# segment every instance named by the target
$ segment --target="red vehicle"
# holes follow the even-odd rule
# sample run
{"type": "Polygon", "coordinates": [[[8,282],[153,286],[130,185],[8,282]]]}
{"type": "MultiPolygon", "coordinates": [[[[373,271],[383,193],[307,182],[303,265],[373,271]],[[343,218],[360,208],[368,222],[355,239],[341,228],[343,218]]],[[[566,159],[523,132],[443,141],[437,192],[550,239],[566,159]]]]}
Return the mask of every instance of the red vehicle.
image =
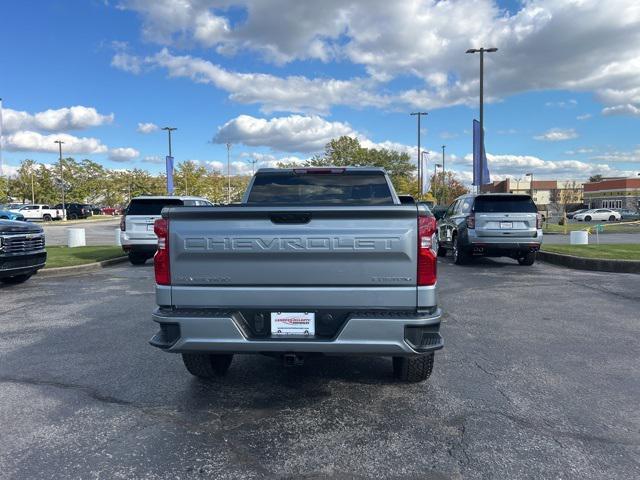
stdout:
{"type": "Polygon", "coordinates": [[[109,215],[113,216],[122,214],[122,208],[116,207],[103,207],[100,212],[104,215],[109,215]]]}

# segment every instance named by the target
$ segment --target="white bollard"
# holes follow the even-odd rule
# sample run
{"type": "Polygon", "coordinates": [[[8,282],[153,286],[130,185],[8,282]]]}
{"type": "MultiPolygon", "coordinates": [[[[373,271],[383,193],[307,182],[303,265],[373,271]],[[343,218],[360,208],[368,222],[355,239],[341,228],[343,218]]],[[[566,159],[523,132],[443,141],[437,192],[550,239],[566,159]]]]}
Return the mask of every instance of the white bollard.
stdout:
{"type": "Polygon", "coordinates": [[[120,228],[117,228],[114,230],[115,234],[115,245],[120,246],[122,245],[121,240],[121,232],[120,228]]]}
{"type": "Polygon", "coordinates": [[[85,233],[85,228],[67,228],[67,239],[68,247],[72,248],[77,247],[86,246],[85,233]]]}
{"type": "Polygon", "coordinates": [[[588,243],[588,232],[583,230],[581,231],[574,231],[570,232],[570,244],[573,245],[587,245],[588,243]]]}

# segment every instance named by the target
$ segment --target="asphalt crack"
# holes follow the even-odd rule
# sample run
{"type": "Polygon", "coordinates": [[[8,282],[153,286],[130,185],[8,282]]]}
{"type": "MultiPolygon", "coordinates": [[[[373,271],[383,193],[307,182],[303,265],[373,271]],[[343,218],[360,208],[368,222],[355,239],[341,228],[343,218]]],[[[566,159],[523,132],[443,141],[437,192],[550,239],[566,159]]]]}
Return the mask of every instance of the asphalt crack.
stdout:
{"type": "Polygon", "coordinates": [[[122,406],[136,406],[131,402],[101,393],[95,389],[85,386],[53,381],[13,377],[0,376],[0,383],[9,383],[22,385],[43,386],[58,388],[68,390],[80,391],[89,397],[99,402],[104,403],[122,406]]]}

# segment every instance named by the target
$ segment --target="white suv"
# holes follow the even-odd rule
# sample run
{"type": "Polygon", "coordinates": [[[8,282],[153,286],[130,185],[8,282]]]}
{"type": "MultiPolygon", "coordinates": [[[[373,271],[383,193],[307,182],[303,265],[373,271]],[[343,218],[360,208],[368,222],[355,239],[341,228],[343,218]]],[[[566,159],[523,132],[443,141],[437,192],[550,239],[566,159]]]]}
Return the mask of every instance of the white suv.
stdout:
{"type": "Polygon", "coordinates": [[[127,253],[131,263],[135,265],[141,265],[154,256],[157,246],[157,238],[154,232],[154,220],[161,218],[161,211],[166,206],[213,206],[210,201],[200,197],[182,196],[141,196],[132,199],[123,216],[120,223],[120,237],[123,250],[127,253]]]}

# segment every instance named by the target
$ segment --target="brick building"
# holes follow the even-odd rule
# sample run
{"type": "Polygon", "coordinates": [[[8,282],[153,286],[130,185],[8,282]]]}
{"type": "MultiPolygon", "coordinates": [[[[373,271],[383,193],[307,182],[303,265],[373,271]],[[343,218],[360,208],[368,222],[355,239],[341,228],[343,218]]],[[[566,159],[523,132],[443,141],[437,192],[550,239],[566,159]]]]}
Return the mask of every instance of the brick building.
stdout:
{"type": "Polygon", "coordinates": [[[604,178],[598,182],[589,182],[584,184],[584,202],[591,208],[624,208],[634,210],[640,209],[640,176],[636,177],[630,177],[604,178]]]}

